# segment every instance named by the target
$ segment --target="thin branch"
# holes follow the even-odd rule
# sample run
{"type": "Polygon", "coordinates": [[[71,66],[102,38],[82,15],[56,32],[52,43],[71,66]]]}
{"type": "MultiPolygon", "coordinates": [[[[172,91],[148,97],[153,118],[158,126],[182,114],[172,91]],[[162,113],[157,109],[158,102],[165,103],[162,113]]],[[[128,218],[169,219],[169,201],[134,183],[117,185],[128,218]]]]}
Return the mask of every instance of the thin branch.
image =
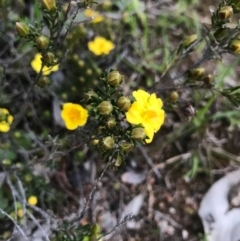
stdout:
{"type": "Polygon", "coordinates": [[[15,225],[15,226],[19,231],[25,239],[29,241],[29,240],[22,229],[21,228],[17,223],[10,215],[0,208],[0,212],[11,220],[15,225]]]}
{"type": "Polygon", "coordinates": [[[126,222],[131,220],[133,217],[133,215],[131,214],[127,214],[120,222],[116,224],[114,228],[110,231],[99,237],[97,240],[100,240],[104,237],[116,231],[116,229],[117,229],[122,226],[126,224],[126,222]]]}

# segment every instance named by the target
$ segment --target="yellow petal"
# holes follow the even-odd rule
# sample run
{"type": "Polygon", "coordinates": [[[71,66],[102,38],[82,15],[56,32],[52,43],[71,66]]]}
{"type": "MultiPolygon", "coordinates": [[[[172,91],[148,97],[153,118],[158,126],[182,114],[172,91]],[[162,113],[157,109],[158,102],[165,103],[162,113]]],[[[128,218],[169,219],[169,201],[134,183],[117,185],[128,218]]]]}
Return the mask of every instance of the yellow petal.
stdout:
{"type": "Polygon", "coordinates": [[[8,119],[7,120],[9,124],[11,124],[13,120],[14,119],[12,115],[8,115],[8,119]]]}
{"type": "Polygon", "coordinates": [[[154,133],[153,127],[152,129],[151,126],[147,126],[149,127],[145,127],[145,132],[148,137],[148,139],[145,139],[146,143],[151,143],[153,139],[154,133]]]}
{"type": "Polygon", "coordinates": [[[163,105],[162,101],[161,99],[156,97],[156,94],[151,94],[151,95],[148,101],[149,102],[149,106],[153,107],[151,108],[154,109],[161,109],[163,105]]]}
{"type": "Polygon", "coordinates": [[[10,125],[8,124],[4,121],[0,122],[0,132],[8,132],[10,129],[10,125]]]}
{"type": "Polygon", "coordinates": [[[10,113],[9,112],[6,108],[0,108],[0,112],[1,112],[6,115],[10,113]]]}
{"type": "Polygon", "coordinates": [[[150,94],[149,94],[143,90],[137,90],[139,91],[135,91],[134,90],[133,95],[138,103],[143,106],[146,104],[150,96],[150,94]]]}
{"type": "Polygon", "coordinates": [[[145,127],[149,125],[152,127],[155,132],[157,132],[159,130],[163,123],[165,118],[165,112],[163,110],[151,111],[153,110],[149,110],[144,113],[144,116],[142,124],[145,127]]]}
{"type": "MultiPolygon", "coordinates": [[[[40,72],[42,64],[42,59],[41,61],[42,55],[39,53],[37,53],[34,58],[31,62],[31,65],[34,70],[38,73],[40,72]]],[[[58,70],[59,69],[59,65],[55,65],[51,67],[44,66],[43,69],[43,75],[48,75],[52,72],[54,72],[58,70]]]]}
{"type": "Polygon", "coordinates": [[[143,112],[143,108],[142,107],[138,102],[134,102],[131,106],[126,114],[126,118],[129,123],[137,125],[138,124],[142,123],[143,119],[142,116],[143,112]]]}

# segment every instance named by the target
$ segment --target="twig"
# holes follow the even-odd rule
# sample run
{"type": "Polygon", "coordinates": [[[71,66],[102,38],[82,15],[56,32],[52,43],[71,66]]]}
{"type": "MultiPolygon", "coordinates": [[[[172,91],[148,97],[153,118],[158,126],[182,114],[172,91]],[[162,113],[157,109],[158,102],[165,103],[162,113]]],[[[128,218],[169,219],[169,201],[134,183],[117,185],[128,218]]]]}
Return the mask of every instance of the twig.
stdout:
{"type": "Polygon", "coordinates": [[[130,221],[133,217],[133,215],[131,214],[127,214],[120,222],[116,224],[114,228],[110,231],[106,233],[97,239],[98,240],[100,240],[104,237],[116,231],[116,229],[123,225],[128,221],[130,221]]]}
{"type": "Polygon", "coordinates": [[[155,168],[160,169],[162,169],[166,167],[164,166],[171,164],[175,163],[175,162],[180,160],[183,159],[185,160],[191,157],[191,153],[188,152],[188,153],[183,154],[176,156],[173,157],[168,159],[163,163],[161,163],[155,166],[155,168]]]}
{"type": "Polygon", "coordinates": [[[101,174],[99,178],[95,180],[94,186],[93,187],[90,193],[87,202],[86,200],[84,206],[82,210],[79,209],[78,213],[71,218],[67,217],[63,219],[67,220],[69,222],[75,222],[81,219],[83,216],[85,212],[89,206],[89,204],[93,197],[93,194],[96,189],[99,182],[100,182],[109,166],[115,162],[114,158],[113,160],[114,155],[114,151],[112,155],[112,156],[108,162],[105,166],[104,169],[101,174]]]}
{"type": "Polygon", "coordinates": [[[163,219],[169,222],[172,226],[176,228],[181,229],[183,228],[182,225],[181,225],[173,219],[168,215],[161,212],[157,210],[151,210],[155,215],[155,219],[163,219]]]}
{"type": "Polygon", "coordinates": [[[0,212],[11,220],[15,225],[15,226],[19,231],[25,239],[29,241],[29,240],[22,229],[21,228],[17,223],[10,215],[0,208],[0,212]]]}
{"type": "MultiPolygon", "coordinates": [[[[49,239],[47,234],[46,233],[46,232],[40,224],[38,220],[34,217],[30,211],[26,210],[26,212],[28,215],[33,221],[37,226],[38,228],[42,230],[46,240],[49,241],[51,240],[49,239]]],[[[49,228],[50,230],[50,227],[49,228]]]]}
{"type": "Polygon", "coordinates": [[[149,156],[146,151],[142,145],[138,143],[137,146],[137,147],[141,152],[144,157],[149,165],[152,169],[158,178],[162,177],[161,176],[160,172],[159,171],[154,165],[153,161],[152,160],[149,156]]]}

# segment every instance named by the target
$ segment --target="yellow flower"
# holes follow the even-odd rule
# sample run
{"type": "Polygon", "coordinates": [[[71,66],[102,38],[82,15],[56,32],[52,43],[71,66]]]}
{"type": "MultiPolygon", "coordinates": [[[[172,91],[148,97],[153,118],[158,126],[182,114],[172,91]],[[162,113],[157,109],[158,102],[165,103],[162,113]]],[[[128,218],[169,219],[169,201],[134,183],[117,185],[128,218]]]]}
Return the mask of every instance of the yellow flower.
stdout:
{"type": "Polygon", "coordinates": [[[14,119],[12,115],[10,115],[8,110],[4,108],[0,108],[0,132],[8,132],[10,130],[10,126],[12,123],[13,119],[14,119]]]}
{"type": "Polygon", "coordinates": [[[33,205],[31,206],[35,206],[36,205],[38,201],[36,196],[30,196],[28,199],[28,204],[33,205]]]}
{"type": "Polygon", "coordinates": [[[98,23],[102,21],[103,21],[103,16],[100,15],[99,12],[93,10],[89,8],[85,10],[84,13],[86,17],[93,18],[92,21],[92,23],[98,23]]]}
{"type": "Polygon", "coordinates": [[[83,126],[86,124],[88,116],[88,111],[81,106],[82,105],[71,103],[65,103],[61,112],[61,116],[65,123],[67,129],[72,130],[73,130],[79,127],[79,126],[83,126]]]}
{"type": "MultiPolygon", "coordinates": [[[[42,64],[42,59],[41,61],[42,55],[39,53],[37,53],[34,58],[31,62],[31,65],[34,70],[38,73],[40,72],[42,64]]],[[[57,63],[57,65],[50,67],[44,66],[43,69],[43,75],[48,75],[52,72],[54,72],[58,70],[59,69],[59,65],[57,63]]]]}
{"type": "Polygon", "coordinates": [[[162,109],[163,104],[161,99],[156,97],[156,94],[151,94],[151,95],[146,92],[142,90],[138,90],[133,92],[133,96],[135,97],[136,101],[132,104],[130,108],[126,114],[127,121],[132,124],[136,125],[141,124],[144,128],[145,132],[148,137],[145,141],[148,143],[152,142],[153,137],[155,132],[157,132],[163,124],[165,116],[165,112],[162,109]]]}
{"type": "Polygon", "coordinates": [[[115,48],[115,46],[112,42],[107,40],[103,37],[99,36],[96,36],[94,40],[89,42],[88,45],[89,50],[95,54],[96,55],[100,55],[104,54],[107,55],[109,54],[111,50],[115,48]]]}

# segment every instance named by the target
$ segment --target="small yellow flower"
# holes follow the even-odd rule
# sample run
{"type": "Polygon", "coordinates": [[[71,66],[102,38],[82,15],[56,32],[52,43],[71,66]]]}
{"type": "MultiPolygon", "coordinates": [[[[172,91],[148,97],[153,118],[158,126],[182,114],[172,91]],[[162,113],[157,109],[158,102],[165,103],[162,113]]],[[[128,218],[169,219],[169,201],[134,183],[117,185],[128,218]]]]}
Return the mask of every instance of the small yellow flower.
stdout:
{"type": "Polygon", "coordinates": [[[100,13],[89,8],[85,10],[84,13],[86,17],[93,18],[92,21],[92,23],[98,23],[102,21],[103,21],[104,17],[103,19],[103,16],[100,15],[100,13]]]}
{"type": "MultiPolygon", "coordinates": [[[[37,53],[34,58],[31,62],[31,65],[34,70],[38,73],[40,72],[42,64],[42,59],[41,61],[42,55],[39,53],[37,53]]],[[[43,69],[43,75],[48,75],[52,72],[54,72],[58,70],[59,69],[59,65],[57,63],[57,65],[50,67],[44,66],[43,69]]]]}
{"type": "Polygon", "coordinates": [[[28,204],[33,205],[31,206],[35,206],[36,205],[38,201],[36,196],[30,196],[28,199],[28,204]]]}
{"type": "Polygon", "coordinates": [[[12,123],[13,119],[14,119],[12,115],[10,115],[8,110],[4,108],[0,108],[0,132],[8,132],[10,130],[10,126],[12,123]]]}
{"type": "Polygon", "coordinates": [[[136,101],[132,104],[130,108],[126,114],[127,121],[132,124],[136,125],[141,124],[144,128],[145,132],[148,137],[148,139],[144,140],[148,143],[151,143],[155,132],[159,130],[163,123],[165,118],[165,113],[162,109],[163,104],[161,99],[156,97],[156,94],[151,94],[151,95],[146,92],[142,90],[138,90],[133,92],[133,96],[135,97],[136,101]]]}
{"type": "Polygon", "coordinates": [[[88,116],[88,111],[81,106],[82,105],[71,103],[65,103],[61,112],[61,116],[65,123],[67,129],[72,130],[73,130],[79,127],[79,126],[83,126],[86,124],[88,116]]]}
{"type": "Polygon", "coordinates": [[[89,42],[88,45],[89,50],[95,54],[95,55],[99,55],[98,56],[103,54],[108,55],[112,49],[113,50],[115,47],[115,46],[112,42],[107,40],[103,37],[99,36],[96,36],[94,40],[89,42]]]}

